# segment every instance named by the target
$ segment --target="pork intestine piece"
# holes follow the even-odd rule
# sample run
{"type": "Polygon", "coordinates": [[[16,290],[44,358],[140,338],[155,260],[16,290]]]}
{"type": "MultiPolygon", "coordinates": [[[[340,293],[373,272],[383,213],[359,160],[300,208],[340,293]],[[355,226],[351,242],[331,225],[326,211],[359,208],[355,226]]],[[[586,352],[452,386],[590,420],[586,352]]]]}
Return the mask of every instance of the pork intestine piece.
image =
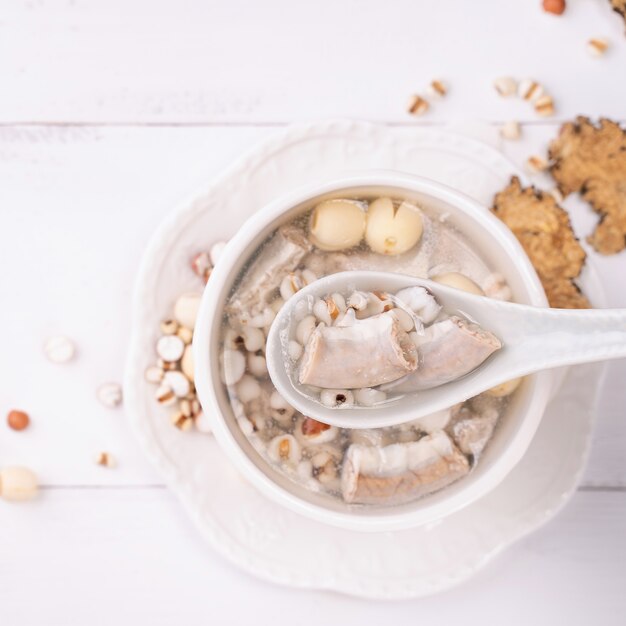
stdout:
{"type": "Polygon", "coordinates": [[[307,341],[298,376],[300,384],[330,389],[355,389],[374,386],[400,379],[417,368],[417,349],[406,332],[401,329],[396,318],[388,312],[360,320],[356,319],[348,326],[327,326],[320,323],[307,341]]]}
{"type": "Polygon", "coordinates": [[[455,416],[452,422],[447,429],[455,443],[464,454],[468,455],[472,455],[474,464],[478,458],[479,458],[492,436],[499,417],[498,411],[494,409],[488,409],[481,414],[477,414],[466,408],[462,408],[455,416]]]}
{"type": "Polygon", "coordinates": [[[287,225],[279,228],[269,241],[265,244],[260,253],[246,272],[236,289],[226,307],[226,312],[239,321],[248,319],[262,312],[269,304],[270,299],[275,293],[282,277],[286,274],[295,270],[312,247],[301,228],[291,225],[287,225]]]}
{"type": "Polygon", "coordinates": [[[438,490],[456,481],[469,472],[469,463],[445,432],[438,431],[415,442],[393,444],[383,447],[352,444],[345,454],[342,471],[342,492],[344,500],[349,503],[366,504],[396,504],[418,498],[438,490]]]}
{"type": "Polygon", "coordinates": [[[426,329],[423,334],[418,336],[419,366],[417,370],[396,383],[387,387],[396,392],[408,392],[436,387],[460,378],[477,368],[494,352],[501,348],[502,344],[495,335],[466,320],[453,316],[445,320],[436,323],[426,329]]]}

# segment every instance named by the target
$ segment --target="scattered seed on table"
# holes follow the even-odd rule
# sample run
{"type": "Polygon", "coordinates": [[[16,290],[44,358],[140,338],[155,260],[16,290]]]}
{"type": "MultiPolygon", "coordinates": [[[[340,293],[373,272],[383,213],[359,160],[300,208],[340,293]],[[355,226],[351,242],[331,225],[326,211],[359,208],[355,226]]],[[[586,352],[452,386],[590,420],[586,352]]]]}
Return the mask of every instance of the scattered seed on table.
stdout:
{"type": "Polygon", "coordinates": [[[587,43],[587,49],[590,54],[597,57],[604,55],[608,49],[609,43],[607,39],[603,38],[591,38],[587,43]]]}
{"type": "Polygon", "coordinates": [[[543,95],[535,101],[535,112],[539,115],[543,117],[550,116],[554,114],[554,103],[551,97],[547,95],[543,95]]]}
{"type": "Polygon", "coordinates": [[[116,383],[105,383],[100,386],[97,391],[97,398],[103,406],[110,408],[118,407],[122,402],[122,390],[120,385],[116,383]]]}
{"type": "Polygon", "coordinates": [[[71,360],[75,353],[75,345],[68,337],[59,335],[48,338],[44,344],[44,352],[46,356],[51,362],[60,364],[65,363],[71,360]]]}
{"type": "Polygon", "coordinates": [[[410,98],[407,109],[410,114],[418,116],[423,114],[427,112],[429,108],[429,103],[422,97],[414,93],[410,98]]]}
{"type": "Polygon", "coordinates": [[[516,80],[511,77],[505,76],[497,78],[494,82],[494,87],[500,96],[505,97],[509,97],[513,95],[517,92],[518,85],[516,80]]]}
{"type": "Polygon", "coordinates": [[[544,95],[544,90],[541,85],[532,79],[528,78],[521,80],[518,87],[518,94],[520,98],[529,101],[534,102],[544,95]]]}
{"type": "Polygon", "coordinates": [[[532,156],[527,159],[526,164],[526,168],[529,172],[534,173],[538,173],[544,171],[548,168],[548,164],[546,160],[539,156],[532,156]]]}
{"type": "Polygon", "coordinates": [[[97,454],[95,461],[98,465],[109,468],[112,468],[116,466],[116,461],[114,457],[110,453],[106,452],[101,452],[97,454]]]}
{"type": "Polygon", "coordinates": [[[520,124],[516,121],[510,121],[504,123],[500,128],[500,134],[504,139],[511,140],[518,140],[521,135],[521,131],[520,124]]]}
{"type": "Polygon", "coordinates": [[[18,501],[29,500],[37,496],[38,486],[37,476],[28,468],[19,466],[9,466],[0,470],[0,496],[6,500],[13,501],[18,501]]]}
{"type": "Polygon", "coordinates": [[[9,427],[14,430],[19,431],[23,430],[27,428],[30,422],[29,416],[26,412],[18,410],[11,410],[7,416],[7,422],[9,427]]]}
{"type": "Polygon", "coordinates": [[[439,80],[432,80],[428,86],[426,90],[428,95],[435,98],[442,98],[447,95],[448,89],[447,85],[443,81],[439,80]]]}

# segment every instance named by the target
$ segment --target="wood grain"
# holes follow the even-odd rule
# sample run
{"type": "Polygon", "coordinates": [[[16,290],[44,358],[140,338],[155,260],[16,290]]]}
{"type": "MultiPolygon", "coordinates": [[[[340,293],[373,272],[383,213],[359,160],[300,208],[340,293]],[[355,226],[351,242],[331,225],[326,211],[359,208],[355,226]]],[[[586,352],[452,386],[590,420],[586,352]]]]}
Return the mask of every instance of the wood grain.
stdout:
{"type": "Polygon", "coordinates": [[[206,547],[172,495],[164,489],[54,490],[47,491],[39,502],[19,506],[0,505],[3,532],[0,536],[0,615],[3,624],[61,626],[73,625],[148,624],[158,626],[179,623],[191,626],[218,623],[223,626],[248,624],[254,615],[254,624],[337,624],[360,626],[364,623],[414,624],[415,620],[436,625],[460,621],[469,625],[505,623],[511,626],[563,623],[574,626],[597,623],[603,626],[621,626],[625,575],[626,543],[623,539],[623,521],[626,517],[626,493],[579,492],[556,521],[518,543],[470,581],[443,594],[418,600],[388,603],[352,599],[327,592],[287,591],[241,573],[206,547]],[[305,608],[315,606],[314,616],[305,608]]]}
{"type": "Polygon", "coordinates": [[[410,121],[405,111],[410,93],[421,92],[435,77],[449,82],[451,95],[431,108],[425,122],[463,118],[536,120],[528,103],[499,99],[491,84],[499,75],[529,76],[542,82],[554,96],[560,120],[581,113],[625,118],[622,75],[626,54],[623,26],[604,1],[573,1],[560,19],[542,12],[538,2],[483,2],[478,6],[462,0],[416,4],[413,0],[397,0],[390,4],[376,0],[346,0],[303,5],[287,0],[204,2],[189,0],[77,0],[16,0],[0,6],[0,73],[4,86],[0,100],[0,122],[211,122],[271,122],[334,116],[346,116],[389,121],[410,121]],[[613,46],[605,58],[591,58],[584,46],[589,37],[608,36],[613,46]]]}

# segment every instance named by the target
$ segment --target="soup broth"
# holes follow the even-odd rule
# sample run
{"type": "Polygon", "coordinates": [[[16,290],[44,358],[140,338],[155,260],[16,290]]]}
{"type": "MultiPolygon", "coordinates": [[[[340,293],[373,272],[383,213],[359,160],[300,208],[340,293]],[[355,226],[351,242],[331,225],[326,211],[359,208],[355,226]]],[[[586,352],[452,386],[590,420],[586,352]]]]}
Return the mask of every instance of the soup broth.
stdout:
{"type": "MultiPolygon", "coordinates": [[[[354,504],[384,506],[407,502],[438,490],[463,477],[475,467],[520,381],[511,381],[443,411],[394,427],[371,429],[343,429],[323,424],[296,411],[279,395],[268,376],[265,360],[265,344],[272,321],[286,300],[315,279],[344,270],[374,270],[396,272],[436,281],[471,292],[506,300],[512,295],[504,280],[457,229],[448,223],[447,216],[398,198],[359,198],[327,199],[280,226],[259,246],[239,275],[225,308],[221,360],[221,373],[235,417],[243,433],[266,461],[302,486],[354,504]]],[[[377,386],[319,390],[321,403],[371,405],[389,400],[387,392],[377,386]]],[[[309,338],[328,313],[318,306],[285,345],[286,357],[297,363],[309,338]]],[[[335,303],[344,315],[353,306],[344,297],[335,303]]]]}

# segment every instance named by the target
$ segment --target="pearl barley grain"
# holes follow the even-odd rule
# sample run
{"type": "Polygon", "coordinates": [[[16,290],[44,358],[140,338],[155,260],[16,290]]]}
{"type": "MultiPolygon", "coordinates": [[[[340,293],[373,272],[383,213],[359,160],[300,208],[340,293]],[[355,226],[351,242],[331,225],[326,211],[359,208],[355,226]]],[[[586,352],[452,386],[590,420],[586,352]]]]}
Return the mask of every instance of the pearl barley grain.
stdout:
{"type": "Polygon", "coordinates": [[[187,293],[180,296],[177,300],[174,306],[174,317],[179,324],[193,331],[201,299],[201,293],[187,293]]]}
{"type": "Polygon", "coordinates": [[[163,384],[171,389],[174,394],[179,398],[188,395],[190,391],[190,383],[186,376],[181,371],[169,371],[164,374],[163,384]]]}
{"type": "Polygon", "coordinates": [[[543,117],[550,116],[554,114],[554,104],[552,99],[549,95],[545,95],[538,98],[535,102],[535,112],[539,115],[543,117]]]}
{"type": "Polygon", "coordinates": [[[23,411],[17,410],[11,410],[7,416],[7,420],[8,426],[12,429],[16,431],[20,431],[26,429],[30,423],[30,419],[27,413],[23,411]]]}
{"type": "Polygon", "coordinates": [[[280,284],[279,290],[282,300],[288,300],[292,296],[304,286],[302,280],[297,276],[293,273],[288,273],[282,280],[280,284]]]}
{"type": "Polygon", "coordinates": [[[120,385],[116,383],[105,383],[98,388],[97,393],[97,398],[102,405],[108,408],[115,408],[121,405],[122,401],[122,390],[120,385]]]}
{"type": "Polygon", "coordinates": [[[212,265],[209,254],[208,252],[200,252],[193,257],[191,263],[191,267],[194,273],[198,276],[202,278],[206,282],[208,279],[212,270],[212,265]]]}
{"type": "Polygon", "coordinates": [[[424,114],[428,111],[429,107],[429,102],[419,95],[415,94],[410,97],[410,99],[407,108],[408,112],[413,115],[419,116],[424,114]]]}
{"type": "Polygon", "coordinates": [[[448,90],[447,86],[443,81],[439,80],[433,80],[428,86],[426,91],[428,95],[434,98],[442,98],[446,95],[448,90]]]}
{"type": "Polygon", "coordinates": [[[261,393],[261,387],[256,378],[245,373],[236,385],[236,393],[239,400],[245,404],[260,397],[261,393]]]}
{"type": "Polygon", "coordinates": [[[519,97],[525,100],[533,102],[540,98],[544,95],[543,87],[533,79],[527,78],[520,81],[518,88],[518,93],[519,97]]]}
{"type": "MultiPolygon", "coordinates": [[[[194,424],[196,429],[201,433],[210,434],[212,431],[211,427],[210,422],[207,416],[204,412],[200,411],[197,415],[193,417],[194,424]]],[[[244,418],[246,422],[250,422],[244,418]]]]}
{"type": "Polygon", "coordinates": [[[511,77],[498,77],[494,82],[494,87],[498,93],[502,97],[509,97],[515,94],[517,90],[517,82],[511,77]]]}
{"type": "Polygon", "coordinates": [[[548,168],[548,164],[546,160],[538,156],[532,156],[527,159],[526,164],[526,170],[532,173],[538,173],[544,171],[548,168]]]}
{"type": "Polygon", "coordinates": [[[226,246],[228,242],[224,241],[218,241],[211,246],[210,251],[210,259],[214,267],[216,265],[226,246]]]}
{"type": "Polygon", "coordinates": [[[608,40],[604,38],[591,38],[587,43],[587,50],[592,56],[599,57],[605,54],[609,46],[608,40]]]}
{"type": "Polygon", "coordinates": [[[504,139],[511,140],[518,140],[521,135],[521,131],[520,124],[516,121],[510,121],[504,123],[500,128],[500,134],[504,139]]]}
{"type": "Polygon", "coordinates": [[[236,350],[224,350],[222,357],[223,366],[222,373],[222,380],[227,385],[232,385],[236,383],[240,380],[244,373],[246,365],[246,359],[242,353],[236,350]]]}
{"type": "Polygon", "coordinates": [[[288,344],[288,355],[293,361],[297,361],[301,357],[303,353],[303,346],[296,341],[290,340],[288,344]]]}
{"type": "Polygon", "coordinates": [[[185,345],[182,339],[175,335],[165,335],[158,340],[156,348],[157,353],[160,358],[167,362],[173,362],[177,361],[182,357],[185,347],[185,345]]]}
{"type": "Polygon", "coordinates": [[[265,345],[265,337],[262,330],[258,328],[248,327],[244,327],[241,333],[246,350],[250,352],[255,352],[262,349],[265,345]]]}
{"type": "Polygon", "coordinates": [[[324,389],[320,395],[320,401],[324,406],[333,407],[343,406],[348,407],[354,405],[354,395],[350,390],[324,389]]]}
{"type": "Polygon", "coordinates": [[[101,452],[96,455],[95,461],[97,465],[108,468],[112,468],[116,466],[116,461],[114,457],[110,453],[106,452],[101,452]]]}
{"type": "Polygon", "coordinates": [[[176,399],[176,396],[173,390],[166,384],[160,384],[155,393],[155,397],[158,403],[163,406],[167,406],[175,403],[176,399]]]}
{"type": "Polygon", "coordinates": [[[296,339],[302,346],[306,345],[311,335],[315,329],[316,325],[316,319],[313,315],[309,315],[300,321],[296,327],[296,339]]]}
{"type": "Polygon", "coordinates": [[[156,365],[154,366],[149,366],[145,371],[144,376],[146,381],[150,383],[154,383],[154,384],[158,383],[162,380],[164,373],[163,369],[156,365]]]}
{"type": "Polygon", "coordinates": [[[194,424],[193,418],[186,416],[181,412],[175,412],[171,417],[171,422],[175,427],[184,432],[191,430],[194,424]]]}
{"type": "Polygon", "coordinates": [[[258,378],[261,378],[266,376],[268,372],[265,357],[261,355],[249,354],[247,358],[247,367],[249,372],[258,378]]]}
{"type": "Polygon", "coordinates": [[[386,393],[382,391],[370,388],[356,389],[354,393],[356,401],[361,405],[370,407],[383,402],[386,400],[386,393]]]}
{"type": "Polygon", "coordinates": [[[69,361],[74,357],[75,351],[75,347],[73,342],[68,337],[59,335],[48,338],[44,344],[44,352],[49,361],[59,364],[65,363],[69,361]]]}

